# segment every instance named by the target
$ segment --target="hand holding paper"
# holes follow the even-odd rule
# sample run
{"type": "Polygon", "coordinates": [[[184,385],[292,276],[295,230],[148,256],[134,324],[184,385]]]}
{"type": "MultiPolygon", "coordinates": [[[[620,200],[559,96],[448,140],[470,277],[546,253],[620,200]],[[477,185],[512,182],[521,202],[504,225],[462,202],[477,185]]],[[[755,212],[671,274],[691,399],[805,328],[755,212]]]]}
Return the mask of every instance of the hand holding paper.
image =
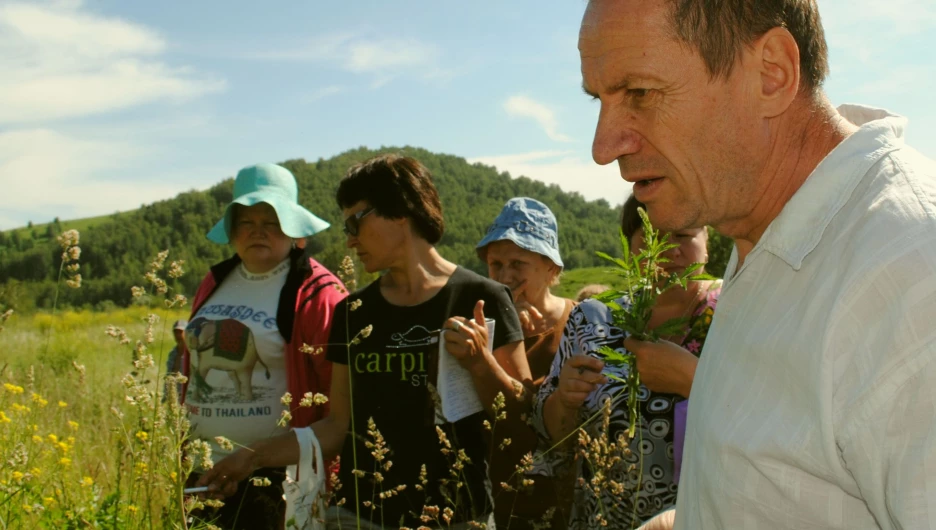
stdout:
{"type": "Polygon", "coordinates": [[[493,331],[489,332],[483,309],[484,301],[479,299],[474,308],[474,319],[468,320],[459,316],[449,318],[443,326],[442,338],[441,342],[448,353],[457,360],[462,367],[469,371],[475,369],[479,364],[491,361],[492,353],[493,331]]]}
{"type": "Polygon", "coordinates": [[[475,307],[475,319],[469,321],[461,317],[453,317],[446,322],[440,343],[437,387],[442,409],[436,416],[438,421],[442,419],[449,422],[454,422],[484,409],[476,390],[469,370],[479,363],[487,362],[484,357],[493,357],[492,352],[495,321],[491,319],[484,319],[482,300],[475,307]],[[484,325],[477,324],[484,321],[484,325]]]}

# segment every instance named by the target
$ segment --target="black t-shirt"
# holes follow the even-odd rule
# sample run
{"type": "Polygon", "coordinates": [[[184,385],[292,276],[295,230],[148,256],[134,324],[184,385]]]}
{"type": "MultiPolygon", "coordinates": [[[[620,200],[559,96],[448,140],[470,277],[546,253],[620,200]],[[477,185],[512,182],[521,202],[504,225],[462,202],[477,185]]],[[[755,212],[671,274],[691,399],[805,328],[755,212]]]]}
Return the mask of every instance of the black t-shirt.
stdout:
{"type": "MultiPolygon", "coordinates": [[[[508,288],[459,266],[443,288],[429,300],[416,306],[394,306],[383,298],[377,281],[345,299],[336,307],[327,354],[329,361],[348,365],[351,378],[353,420],[357,438],[357,468],[367,474],[357,480],[361,518],[388,527],[424,525],[418,519],[426,505],[455,509],[454,523],[469,520],[491,513],[492,505],[487,470],[488,447],[483,430],[484,411],[441,426],[454,450],[463,449],[472,462],[463,469],[460,478],[464,485],[457,490],[454,484],[441,485],[449,477],[455,455],[443,455],[432,413],[432,400],[427,385],[436,371],[429,366],[438,362],[438,345],[429,333],[439,329],[449,317],[460,316],[471,319],[477,300],[485,300],[484,317],[495,319],[494,349],[523,339],[522,331],[508,288]],[[390,469],[379,468],[367,443],[375,440],[368,433],[368,418],[373,419],[389,449],[385,458],[393,463],[390,469]],[[349,347],[343,346],[368,324],[374,326],[370,336],[349,347]],[[379,493],[395,489],[402,484],[407,488],[381,501],[379,493]],[[426,486],[419,491],[421,465],[426,465],[426,486]],[[375,470],[383,476],[382,484],[375,484],[375,470]],[[349,305],[361,300],[361,306],[351,312],[349,305]],[[369,501],[376,509],[366,506],[369,501]]],[[[345,508],[355,510],[354,441],[349,431],[342,451],[340,476],[342,487],[336,499],[346,498],[345,508]]]]}

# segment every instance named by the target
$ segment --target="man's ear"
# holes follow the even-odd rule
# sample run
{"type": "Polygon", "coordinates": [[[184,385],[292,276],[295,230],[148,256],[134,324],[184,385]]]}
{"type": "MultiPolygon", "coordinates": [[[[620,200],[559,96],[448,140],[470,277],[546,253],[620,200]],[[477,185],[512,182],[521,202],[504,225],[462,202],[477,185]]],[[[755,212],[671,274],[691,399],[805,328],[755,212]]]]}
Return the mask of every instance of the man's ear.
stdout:
{"type": "Polygon", "coordinates": [[[764,118],[773,118],[785,112],[795,99],[800,89],[800,63],[799,48],[792,34],[785,28],[777,27],[770,30],[752,43],[751,58],[753,59],[751,67],[758,78],[754,86],[758,92],[754,95],[759,103],[764,118]]]}

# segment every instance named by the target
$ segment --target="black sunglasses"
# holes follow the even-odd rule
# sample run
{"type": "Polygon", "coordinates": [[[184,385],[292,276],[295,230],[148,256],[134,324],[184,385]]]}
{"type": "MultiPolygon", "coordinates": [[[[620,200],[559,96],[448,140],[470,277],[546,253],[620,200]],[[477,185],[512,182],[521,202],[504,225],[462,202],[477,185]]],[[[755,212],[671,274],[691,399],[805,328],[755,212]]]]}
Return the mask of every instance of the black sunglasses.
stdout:
{"type": "Polygon", "coordinates": [[[344,224],[343,231],[345,235],[358,236],[360,224],[360,220],[375,210],[374,206],[353,214],[344,220],[344,224]]]}

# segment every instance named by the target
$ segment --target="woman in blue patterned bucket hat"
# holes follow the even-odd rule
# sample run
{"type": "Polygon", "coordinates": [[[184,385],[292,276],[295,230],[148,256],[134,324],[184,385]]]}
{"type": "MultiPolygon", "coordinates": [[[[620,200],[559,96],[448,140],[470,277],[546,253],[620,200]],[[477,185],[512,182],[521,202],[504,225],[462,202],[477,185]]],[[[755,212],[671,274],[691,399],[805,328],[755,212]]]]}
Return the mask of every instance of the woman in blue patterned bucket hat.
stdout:
{"type": "MultiPolygon", "coordinates": [[[[550,370],[566,323],[574,305],[574,301],[553,295],[549,288],[558,283],[563,264],[559,250],[557,221],[552,211],[540,201],[525,196],[508,200],[485,236],[477,245],[478,256],[487,264],[489,277],[508,286],[511,290],[523,326],[525,347],[534,385],[538,388],[550,370]]],[[[565,528],[573,485],[570,476],[562,477],[550,475],[548,470],[534,468],[535,477],[533,491],[529,493],[516,493],[501,489],[500,484],[509,482],[516,464],[527,453],[537,448],[536,433],[518,417],[509,416],[506,421],[498,424],[496,444],[500,445],[502,437],[512,440],[503,450],[495,452],[490,471],[495,490],[495,516],[497,527],[532,528],[534,523],[540,523],[544,512],[551,506],[557,507],[552,520],[552,528],[565,528]]]]}

